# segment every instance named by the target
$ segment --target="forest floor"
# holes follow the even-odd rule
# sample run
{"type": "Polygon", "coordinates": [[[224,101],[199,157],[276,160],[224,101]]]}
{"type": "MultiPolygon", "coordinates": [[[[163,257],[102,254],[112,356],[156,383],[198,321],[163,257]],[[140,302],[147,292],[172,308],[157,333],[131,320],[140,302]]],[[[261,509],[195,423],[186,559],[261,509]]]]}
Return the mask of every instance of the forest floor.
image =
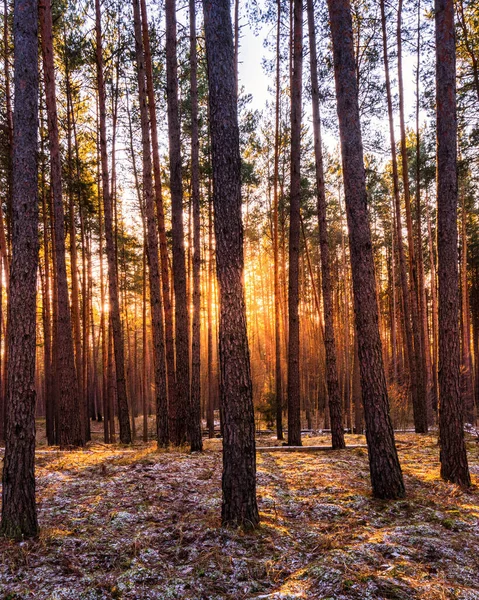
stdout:
{"type": "MultiPolygon", "coordinates": [[[[154,443],[123,447],[92,443],[83,451],[62,452],[40,446],[37,456],[37,492],[41,534],[38,540],[16,543],[0,540],[0,600],[172,599],[339,599],[479,599],[479,445],[468,440],[470,466],[475,487],[467,493],[439,479],[438,447],[434,435],[397,434],[398,448],[407,487],[407,498],[397,501],[379,501],[371,498],[366,450],[362,448],[333,452],[303,453],[258,453],[258,497],[261,519],[261,528],[251,533],[221,528],[221,457],[219,440],[206,440],[203,454],[174,451],[157,452],[154,443]]],[[[328,437],[304,439],[308,445],[325,445],[328,437]]],[[[364,438],[347,435],[347,444],[364,443],[364,438]]],[[[273,443],[262,438],[258,445],[273,443]]]]}

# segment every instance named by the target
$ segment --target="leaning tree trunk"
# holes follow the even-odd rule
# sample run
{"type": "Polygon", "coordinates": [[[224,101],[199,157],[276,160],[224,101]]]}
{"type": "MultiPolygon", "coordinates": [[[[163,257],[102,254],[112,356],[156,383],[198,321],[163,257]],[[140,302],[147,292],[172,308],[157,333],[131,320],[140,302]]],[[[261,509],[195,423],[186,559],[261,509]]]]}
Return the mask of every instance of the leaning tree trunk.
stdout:
{"type": "Polygon", "coordinates": [[[436,48],[437,173],[437,213],[439,336],[439,424],[441,476],[444,480],[464,486],[470,486],[471,482],[464,439],[463,422],[464,412],[460,389],[460,362],[459,303],[457,207],[458,198],[457,165],[456,67],[455,58],[454,0],[435,0],[436,48]]]}
{"type": "Polygon", "coordinates": [[[351,12],[349,0],[328,0],[332,37],[337,101],[346,207],[349,232],[354,299],[356,332],[362,391],[372,488],[374,496],[381,498],[395,498],[404,496],[405,490],[396,448],[390,414],[379,327],[374,263],[367,205],[367,194],[359,113],[358,92],[354,51],[351,12]]]}
{"type": "Polygon", "coordinates": [[[288,299],[289,316],[288,331],[288,378],[287,387],[288,409],[288,444],[292,446],[301,446],[301,411],[299,358],[300,352],[299,293],[300,222],[301,176],[300,172],[302,92],[302,55],[303,51],[302,38],[303,21],[301,0],[294,0],[294,10],[293,43],[291,50],[293,57],[293,64],[291,94],[291,165],[290,210],[289,261],[289,276],[288,299]]]}
{"type": "Polygon", "coordinates": [[[38,529],[35,495],[35,416],[36,302],[37,272],[39,247],[38,234],[38,8],[36,0],[14,0],[14,107],[12,255],[10,277],[10,293],[8,309],[8,350],[9,354],[6,405],[7,411],[4,461],[2,483],[2,516],[0,532],[8,537],[19,539],[37,535],[38,529]]]}
{"type": "Polygon", "coordinates": [[[254,527],[260,522],[256,499],[256,480],[255,430],[243,279],[244,262],[243,255],[243,228],[241,212],[241,164],[234,70],[234,51],[229,0],[203,0],[208,70],[211,142],[212,146],[213,196],[215,215],[216,255],[220,305],[220,365],[221,369],[220,400],[222,415],[223,445],[223,486],[222,522],[226,525],[254,527]]]}
{"type": "Polygon", "coordinates": [[[153,190],[151,150],[149,128],[145,71],[140,10],[139,0],[133,0],[135,36],[135,41],[141,122],[142,138],[143,172],[143,191],[146,217],[147,245],[147,252],[149,268],[150,302],[154,352],[154,363],[156,402],[156,421],[158,446],[165,447],[169,443],[167,391],[163,319],[163,310],[161,300],[160,274],[157,230],[155,216],[155,206],[153,190]]]}
{"type": "Polygon", "coordinates": [[[173,278],[175,297],[176,374],[177,409],[174,426],[171,436],[172,442],[178,445],[185,440],[187,412],[189,405],[190,377],[189,360],[189,322],[183,220],[183,201],[180,126],[180,121],[178,101],[178,92],[176,18],[176,0],[166,0],[165,8],[166,20],[166,47],[167,97],[170,171],[170,184],[172,211],[173,278]]]}
{"type": "Polygon", "coordinates": [[[58,442],[61,447],[83,446],[84,442],[82,431],[79,388],[76,371],[70,306],[69,302],[65,240],[65,219],[62,194],[62,169],[60,151],[56,99],[51,5],[50,0],[40,0],[39,9],[47,115],[52,194],[54,218],[56,265],[57,306],[56,335],[55,341],[57,355],[55,376],[57,381],[59,418],[58,429],[58,442]]]}
{"type": "MultiPolygon", "coordinates": [[[[123,339],[120,314],[118,279],[115,255],[115,245],[113,233],[113,209],[110,191],[107,142],[106,115],[106,97],[104,77],[102,44],[101,21],[100,0],[95,0],[96,24],[96,44],[97,78],[100,120],[100,150],[101,158],[104,219],[108,269],[109,297],[111,326],[113,331],[113,341],[115,358],[117,391],[118,411],[120,431],[120,442],[127,444],[131,443],[131,433],[125,372],[125,365],[123,339]]],[[[113,421],[113,413],[110,417],[113,421]]]]}
{"type": "Polygon", "coordinates": [[[324,334],[326,361],[326,374],[333,449],[340,449],[345,447],[341,395],[339,386],[337,364],[336,346],[334,330],[330,258],[327,227],[327,211],[321,141],[321,127],[317,65],[316,41],[313,0],[307,0],[307,7],[309,31],[313,120],[314,143],[319,233],[319,239],[321,254],[321,278],[323,297],[324,323],[324,334]]]}

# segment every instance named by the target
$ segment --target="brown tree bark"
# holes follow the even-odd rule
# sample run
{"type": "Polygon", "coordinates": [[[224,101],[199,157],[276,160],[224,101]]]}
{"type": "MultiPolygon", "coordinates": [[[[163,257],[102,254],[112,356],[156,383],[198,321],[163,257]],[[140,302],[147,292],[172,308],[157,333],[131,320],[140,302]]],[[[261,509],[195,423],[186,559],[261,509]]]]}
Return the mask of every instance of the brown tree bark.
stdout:
{"type": "MultiPolygon", "coordinates": [[[[215,265],[213,243],[213,202],[210,188],[208,194],[208,280],[207,323],[208,330],[207,339],[208,375],[207,419],[208,437],[214,439],[214,414],[215,392],[215,385],[213,367],[213,339],[214,335],[213,326],[213,280],[215,272],[215,265]]],[[[211,183],[208,187],[211,188],[211,183]]]]}
{"type": "Polygon", "coordinates": [[[474,385],[472,361],[470,332],[471,328],[469,300],[469,286],[467,274],[467,242],[466,211],[464,197],[462,195],[461,204],[461,245],[460,268],[460,279],[461,299],[460,303],[461,311],[461,333],[462,367],[461,371],[462,385],[462,395],[465,412],[464,415],[467,423],[473,423],[474,419],[474,385]]]}
{"type": "Polygon", "coordinates": [[[163,310],[161,300],[160,273],[158,243],[158,237],[155,216],[155,206],[153,190],[151,153],[147,100],[146,80],[139,0],[133,0],[135,36],[135,42],[142,138],[143,172],[143,192],[146,221],[147,238],[146,238],[149,269],[150,300],[154,353],[154,364],[155,380],[157,441],[159,447],[166,447],[169,442],[168,409],[163,318],[163,310]]]}
{"type": "Polygon", "coordinates": [[[175,352],[174,341],[173,308],[171,299],[168,248],[166,234],[160,163],[156,105],[153,81],[153,72],[148,27],[147,9],[145,0],[141,0],[142,26],[146,76],[151,134],[156,210],[160,250],[160,258],[164,319],[167,379],[169,422],[170,431],[174,430],[177,408],[177,401],[175,371],[175,352]]]}
{"type": "Polygon", "coordinates": [[[44,268],[44,277],[45,281],[44,294],[42,301],[43,308],[44,338],[44,363],[45,385],[46,415],[46,435],[48,444],[53,445],[56,440],[54,413],[53,374],[52,349],[52,316],[50,292],[51,288],[50,259],[50,244],[48,226],[48,208],[45,175],[45,165],[43,162],[42,167],[42,196],[43,230],[44,268]]]}
{"type": "Polygon", "coordinates": [[[439,424],[441,476],[444,480],[464,486],[471,486],[464,438],[463,423],[464,413],[460,389],[460,352],[459,307],[457,205],[458,201],[457,162],[456,69],[454,17],[454,0],[435,0],[436,52],[437,170],[437,232],[439,303],[439,424]]]}
{"type": "Polygon", "coordinates": [[[215,214],[216,257],[220,304],[220,363],[221,367],[220,398],[223,437],[222,520],[224,525],[255,527],[260,522],[256,498],[256,465],[254,416],[243,280],[243,227],[241,213],[241,164],[234,70],[234,51],[229,0],[203,0],[208,70],[211,142],[212,146],[213,194],[215,214]]]}
{"type": "Polygon", "coordinates": [[[12,251],[8,324],[8,342],[9,356],[8,367],[6,437],[2,482],[2,516],[0,532],[7,537],[19,539],[38,535],[38,526],[35,499],[35,398],[36,320],[36,293],[38,258],[38,62],[38,6],[36,0],[14,0],[14,109],[12,251]]]}
{"type": "Polygon", "coordinates": [[[291,93],[291,173],[290,198],[289,264],[288,303],[289,312],[288,329],[288,376],[287,387],[288,409],[288,445],[295,446],[301,446],[301,410],[299,357],[300,353],[300,327],[298,310],[299,302],[299,265],[300,243],[300,214],[301,180],[300,168],[301,156],[302,73],[302,64],[303,42],[302,37],[303,27],[302,4],[301,0],[294,0],[293,35],[293,44],[291,48],[293,59],[291,93]]]}
{"type": "Polygon", "coordinates": [[[362,391],[372,488],[374,496],[381,498],[395,498],[404,496],[405,490],[391,423],[378,320],[378,311],[373,253],[367,206],[367,196],[358,100],[358,92],[354,51],[351,12],[349,0],[328,0],[333,46],[333,52],[346,207],[349,232],[354,299],[356,332],[362,391]]]}
{"type": "Polygon", "coordinates": [[[39,0],[39,13],[47,116],[51,177],[52,198],[54,215],[56,283],[57,292],[56,331],[56,362],[55,377],[57,381],[57,395],[59,419],[58,428],[58,443],[63,448],[83,445],[85,440],[82,434],[79,387],[75,367],[75,360],[66,263],[65,220],[62,192],[62,169],[60,151],[57,112],[53,44],[52,17],[50,0],[39,0]]]}
{"type": "MultiPolygon", "coordinates": [[[[396,151],[392,97],[389,70],[389,60],[387,46],[387,36],[385,6],[384,0],[380,0],[381,14],[382,34],[388,113],[393,179],[396,233],[398,249],[400,278],[404,319],[406,346],[406,359],[409,371],[410,390],[412,399],[415,429],[417,433],[427,433],[427,414],[424,391],[419,383],[420,377],[417,358],[417,347],[412,324],[414,308],[412,306],[412,297],[415,292],[410,293],[407,277],[406,260],[404,251],[403,234],[398,169],[396,151]]],[[[408,183],[407,172],[405,177],[408,183]]]]}
{"type": "Polygon", "coordinates": [[[428,193],[426,189],[425,207],[426,209],[426,218],[428,234],[428,249],[430,268],[430,274],[431,284],[430,289],[431,293],[432,331],[432,365],[434,392],[432,400],[433,404],[433,410],[437,412],[438,406],[439,391],[438,374],[438,358],[439,354],[438,347],[438,333],[439,329],[438,316],[437,283],[436,257],[433,245],[433,238],[430,214],[429,215],[428,193]]]}
{"type": "Polygon", "coordinates": [[[402,0],[399,0],[397,23],[398,64],[399,111],[400,121],[402,175],[406,216],[409,257],[410,314],[405,309],[405,320],[411,320],[411,328],[413,339],[413,353],[410,357],[410,370],[413,360],[416,366],[411,373],[411,383],[416,388],[413,393],[413,406],[415,429],[417,433],[428,433],[428,421],[426,383],[427,365],[421,332],[420,307],[418,292],[419,287],[414,239],[413,232],[409,183],[408,163],[404,109],[404,96],[402,66],[402,0]]]}
{"type": "Polygon", "coordinates": [[[165,6],[166,24],[166,46],[167,100],[169,147],[170,175],[170,184],[172,211],[173,276],[175,299],[176,377],[177,407],[174,429],[170,432],[171,440],[176,445],[182,444],[185,438],[187,413],[189,407],[190,379],[189,356],[189,320],[187,296],[187,284],[185,254],[183,220],[183,202],[180,125],[178,98],[176,0],[166,0],[165,6]]]}
{"type": "Polygon", "coordinates": [[[68,205],[68,225],[70,256],[71,302],[72,323],[75,365],[79,398],[80,416],[83,430],[81,435],[84,436],[84,391],[82,387],[82,342],[81,335],[80,302],[78,271],[78,257],[76,241],[76,233],[74,191],[74,173],[73,148],[74,144],[73,135],[73,104],[69,60],[67,51],[65,63],[65,74],[67,109],[66,127],[67,131],[67,135],[68,205]]]}
{"type": "Polygon", "coordinates": [[[199,154],[198,109],[198,100],[196,32],[196,11],[195,0],[190,0],[189,4],[190,34],[190,70],[191,102],[191,195],[193,215],[193,312],[192,335],[192,353],[190,403],[188,421],[188,435],[191,446],[191,451],[202,451],[201,413],[201,289],[200,285],[201,263],[201,256],[200,237],[201,233],[200,210],[200,187],[199,154]]]}
{"type": "MultiPolygon", "coordinates": [[[[125,373],[124,349],[120,313],[118,283],[115,255],[115,246],[113,232],[113,210],[110,193],[106,122],[106,97],[103,64],[100,0],[95,0],[96,26],[96,43],[97,81],[99,101],[100,127],[100,147],[102,174],[102,186],[105,234],[107,254],[108,270],[110,319],[113,332],[113,341],[115,357],[118,410],[121,442],[127,444],[131,443],[131,434],[125,373]]],[[[113,413],[111,417],[113,422],[113,413]]]]}
{"type": "Polygon", "coordinates": [[[284,439],[283,432],[282,413],[283,409],[283,397],[281,351],[280,314],[280,297],[281,295],[279,277],[279,226],[278,222],[279,210],[279,196],[278,192],[279,164],[280,124],[280,60],[281,6],[281,0],[277,0],[276,62],[276,93],[275,116],[275,135],[274,158],[273,193],[274,197],[273,204],[273,249],[274,271],[274,320],[275,342],[275,384],[276,406],[276,425],[277,439],[280,440],[284,439]]]}
{"type": "Polygon", "coordinates": [[[321,121],[320,114],[315,25],[313,0],[307,0],[311,72],[311,83],[316,182],[318,220],[319,228],[319,241],[321,253],[321,275],[324,318],[324,335],[326,362],[326,374],[333,449],[340,449],[345,447],[341,397],[338,378],[336,344],[334,330],[330,258],[327,227],[327,212],[321,141],[321,121]]]}

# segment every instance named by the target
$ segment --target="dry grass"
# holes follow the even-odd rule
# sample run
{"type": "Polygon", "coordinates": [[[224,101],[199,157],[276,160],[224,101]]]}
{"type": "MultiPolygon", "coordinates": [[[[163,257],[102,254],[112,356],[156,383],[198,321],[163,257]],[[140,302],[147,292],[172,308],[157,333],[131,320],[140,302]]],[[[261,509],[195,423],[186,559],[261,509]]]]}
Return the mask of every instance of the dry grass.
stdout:
{"type": "MultiPolygon", "coordinates": [[[[258,496],[262,526],[253,534],[220,528],[219,516],[221,505],[221,460],[217,440],[207,440],[205,453],[190,455],[184,452],[156,452],[154,444],[125,447],[94,444],[84,451],[68,452],[40,449],[37,460],[39,516],[42,530],[39,540],[16,544],[0,540],[0,599],[169,599],[332,598],[440,599],[444,598],[479,599],[479,491],[479,447],[471,442],[468,449],[475,488],[467,493],[439,480],[438,447],[433,436],[398,435],[398,446],[408,492],[406,500],[385,502],[370,497],[367,453],[364,449],[314,454],[263,453],[258,455],[258,496]]],[[[328,438],[307,438],[308,445],[324,445],[328,438]]],[[[364,443],[364,437],[348,436],[348,443],[364,443]]]]}

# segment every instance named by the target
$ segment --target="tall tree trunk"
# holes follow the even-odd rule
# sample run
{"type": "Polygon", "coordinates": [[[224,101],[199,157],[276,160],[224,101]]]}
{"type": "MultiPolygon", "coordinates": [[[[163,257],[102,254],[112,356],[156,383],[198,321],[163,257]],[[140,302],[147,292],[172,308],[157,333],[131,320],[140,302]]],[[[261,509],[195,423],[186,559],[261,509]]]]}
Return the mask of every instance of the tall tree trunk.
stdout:
{"type": "Polygon", "coordinates": [[[433,382],[432,366],[427,311],[427,306],[422,239],[422,218],[421,195],[421,156],[420,133],[419,118],[420,120],[420,88],[421,62],[421,16],[422,8],[421,1],[419,0],[417,11],[417,53],[416,76],[416,218],[418,293],[419,309],[421,324],[421,343],[424,354],[426,371],[425,376],[427,410],[428,414],[432,414],[432,407],[436,405],[435,390],[433,382]]]}
{"type": "Polygon", "coordinates": [[[57,293],[56,347],[57,357],[55,375],[57,381],[59,418],[58,429],[58,442],[61,447],[69,447],[82,446],[85,442],[82,431],[79,388],[76,372],[67,276],[65,238],[65,219],[62,194],[62,170],[59,141],[53,47],[52,17],[50,0],[39,0],[39,10],[47,115],[52,195],[54,215],[56,283],[57,293]]]}
{"type": "Polygon", "coordinates": [[[403,231],[401,209],[398,169],[396,151],[392,97],[389,72],[389,61],[387,47],[387,36],[385,6],[384,0],[380,0],[381,14],[383,49],[386,84],[391,154],[392,162],[394,197],[396,232],[397,239],[404,322],[406,345],[406,358],[409,370],[409,377],[414,417],[414,421],[416,432],[423,433],[427,431],[427,411],[423,409],[422,403],[423,397],[420,397],[421,387],[418,383],[418,364],[416,358],[416,349],[412,323],[411,321],[413,310],[411,306],[411,294],[408,286],[406,264],[402,231],[403,231]]]}
{"type": "MultiPolygon", "coordinates": [[[[213,284],[213,280],[215,272],[215,266],[213,244],[213,202],[210,188],[208,194],[208,285],[207,324],[208,330],[207,341],[208,375],[207,421],[208,435],[210,439],[214,438],[214,415],[215,393],[215,376],[213,370],[213,297],[214,291],[213,284]]],[[[211,183],[208,187],[211,188],[211,183]]]]}
{"type": "Polygon", "coordinates": [[[471,482],[464,439],[463,423],[464,413],[460,389],[460,348],[459,313],[457,204],[458,200],[457,167],[456,65],[455,54],[454,0],[435,0],[436,52],[437,168],[437,223],[439,306],[439,425],[441,476],[444,480],[464,486],[470,486],[471,482]]]}
{"type": "Polygon", "coordinates": [[[48,445],[53,445],[55,441],[54,400],[52,380],[53,375],[52,366],[52,334],[51,301],[50,295],[51,287],[50,262],[50,248],[48,226],[48,208],[45,175],[45,162],[42,163],[42,196],[43,230],[44,266],[45,276],[45,285],[43,301],[44,339],[44,362],[45,384],[46,410],[46,435],[48,445]]]}
{"type": "Polygon", "coordinates": [[[279,254],[279,226],[278,222],[279,204],[278,184],[279,174],[280,117],[280,97],[281,92],[280,69],[281,60],[280,53],[281,11],[281,0],[277,0],[277,6],[276,59],[276,93],[275,116],[275,132],[273,190],[274,197],[273,204],[273,249],[274,271],[274,308],[275,352],[275,385],[276,407],[276,425],[277,439],[280,440],[284,439],[283,432],[282,413],[283,409],[283,397],[281,351],[280,312],[279,254]]]}
{"type": "Polygon", "coordinates": [[[166,234],[160,163],[158,133],[155,95],[153,81],[153,72],[148,27],[146,0],[141,0],[142,26],[148,100],[148,106],[150,119],[154,180],[154,186],[160,250],[160,259],[162,283],[165,337],[167,380],[169,423],[170,432],[174,429],[177,409],[177,401],[175,371],[175,356],[173,318],[173,308],[171,300],[168,249],[166,234]]]}
{"type": "Polygon", "coordinates": [[[36,322],[36,294],[38,255],[38,8],[36,0],[15,0],[14,9],[14,115],[12,252],[8,325],[8,346],[9,352],[7,394],[7,410],[4,463],[2,481],[2,516],[0,532],[7,537],[18,539],[37,535],[38,529],[35,496],[35,396],[36,322]]]}
{"type": "Polygon", "coordinates": [[[137,70],[142,137],[143,173],[143,191],[145,207],[147,236],[147,251],[149,267],[150,300],[154,353],[155,388],[156,394],[156,421],[158,446],[163,447],[167,446],[169,442],[167,389],[163,321],[163,310],[161,300],[160,274],[157,230],[156,226],[152,174],[152,168],[145,71],[139,0],[133,0],[137,70]]]}
{"type": "Polygon", "coordinates": [[[438,374],[438,333],[439,329],[438,316],[437,285],[436,266],[436,257],[434,252],[431,220],[429,212],[428,193],[426,189],[426,206],[426,218],[428,234],[428,248],[430,268],[431,291],[432,333],[433,340],[432,347],[432,367],[434,391],[432,401],[433,410],[437,412],[438,406],[439,391],[438,374]]]}
{"type": "Polygon", "coordinates": [[[192,365],[189,418],[188,419],[189,439],[192,451],[202,451],[201,413],[201,286],[200,277],[201,271],[201,256],[200,237],[201,233],[200,210],[200,187],[199,154],[198,109],[198,101],[196,33],[196,11],[195,0],[190,0],[189,4],[190,16],[190,74],[191,96],[191,186],[193,217],[193,313],[192,336],[192,365]]]}
{"type": "Polygon", "coordinates": [[[405,490],[396,448],[390,414],[379,327],[373,252],[367,207],[367,195],[359,112],[358,96],[351,13],[349,0],[328,0],[333,46],[334,64],[346,207],[349,232],[354,299],[356,332],[362,391],[372,488],[374,496],[381,498],[395,498],[404,496],[405,490]]]}
{"type": "Polygon", "coordinates": [[[71,294],[71,306],[73,333],[74,352],[78,394],[80,399],[79,408],[80,418],[83,431],[82,435],[84,438],[84,391],[82,385],[82,358],[81,351],[82,347],[80,313],[80,300],[78,274],[78,259],[76,241],[76,230],[74,196],[73,140],[72,139],[73,117],[73,103],[71,85],[69,61],[67,51],[65,63],[65,69],[67,109],[67,152],[68,182],[68,224],[69,234],[70,256],[71,294]]]}
{"type": "Polygon", "coordinates": [[[462,383],[462,394],[465,413],[465,418],[468,423],[473,423],[474,417],[474,384],[472,363],[470,331],[471,327],[470,321],[469,300],[469,287],[467,273],[467,238],[466,213],[464,195],[462,195],[461,204],[461,266],[460,270],[461,306],[462,367],[461,371],[462,383]]]}
{"type": "Polygon", "coordinates": [[[241,159],[239,145],[239,134],[234,73],[234,51],[229,0],[203,0],[208,70],[211,142],[212,146],[213,196],[215,214],[216,256],[220,306],[220,363],[221,367],[220,396],[223,438],[223,487],[222,521],[224,525],[254,527],[260,522],[256,498],[256,460],[254,416],[243,280],[244,261],[243,256],[243,228],[241,212],[241,159]]]}
{"type": "Polygon", "coordinates": [[[316,41],[313,0],[307,0],[307,5],[309,32],[313,121],[314,143],[319,233],[319,239],[321,254],[321,275],[324,317],[324,334],[326,361],[326,373],[333,449],[340,449],[345,447],[341,397],[338,379],[336,347],[334,329],[329,248],[327,226],[327,212],[321,141],[321,128],[317,64],[316,41]]]}
{"type": "MultiPolygon", "coordinates": [[[[13,120],[10,75],[9,57],[10,53],[9,49],[8,6],[8,0],[4,0],[4,21],[3,36],[4,68],[5,100],[6,118],[7,140],[7,224],[9,239],[11,235],[12,199],[13,188],[13,172],[12,168],[13,156],[13,120]]],[[[8,282],[9,274],[9,265],[6,265],[7,272],[6,279],[8,282]]],[[[0,217],[3,219],[3,215],[0,217]]]]}
{"type": "Polygon", "coordinates": [[[301,156],[301,124],[302,102],[302,60],[303,46],[302,33],[303,27],[302,4],[301,0],[294,0],[293,37],[293,43],[291,50],[293,57],[293,65],[291,91],[291,170],[290,205],[289,264],[288,306],[289,310],[288,335],[289,339],[288,348],[288,381],[287,386],[288,408],[288,444],[292,446],[301,446],[301,411],[299,358],[300,352],[300,327],[298,310],[299,302],[299,265],[300,243],[300,214],[301,180],[300,168],[301,156]]]}
{"type": "MultiPolygon", "coordinates": [[[[115,246],[113,232],[113,210],[110,193],[106,122],[106,97],[103,64],[100,0],[95,0],[96,26],[96,43],[97,81],[99,101],[100,125],[100,147],[102,174],[102,187],[106,244],[108,268],[109,296],[110,319],[113,332],[113,339],[115,358],[117,389],[118,412],[120,431],[120,441],[125,444],[131,443],[131,434],[125,373],[125,366],[123,338],[120,314],[118,283],[115,255],[115,246]]],[[[114,417],[111,413],[112,422],[114,417]]]]}
{"type": "Polygon", "coordinates": [[[404,108],[404,95],[402,69],[402,0],[399,0],[397,26],[398,64],[399,107],[400,123],[402,171],[408,241],[409,258],[410,314],[405,310],[405,322],[411,320],[411,328],[413,339],[413,355],[410,355],[411,384],[416,388],[413,392],[413,405],[415,429],[417,433],[428,433],[428,416],[425,377],[426,373],[426,364],[425,351],[421,338],[421,326],[419,309],[417,264],[415,256],[415,247],[413,233],[409,184],[408,162],[404,108]],[[411,369],[414,360],[415,368],[411,369]]]}
{"type": "Polygon", "coordinates": [[[190,376],[189,361],[189,321],[187,295],[187,285],[183,222],[183,202],[180,125],[178,94],[177,52],[176,0],[166,0],[165,6],[166,20],[166,50],[167,96],[170,173],[170,184],[172,212],[173,277],[175,297],[176,378],[177,403],[176,422],[174,428],[171,432],[171,441],[177,445],[182,443],[185,438],[187,411],[189,407],[190,376]]]}

